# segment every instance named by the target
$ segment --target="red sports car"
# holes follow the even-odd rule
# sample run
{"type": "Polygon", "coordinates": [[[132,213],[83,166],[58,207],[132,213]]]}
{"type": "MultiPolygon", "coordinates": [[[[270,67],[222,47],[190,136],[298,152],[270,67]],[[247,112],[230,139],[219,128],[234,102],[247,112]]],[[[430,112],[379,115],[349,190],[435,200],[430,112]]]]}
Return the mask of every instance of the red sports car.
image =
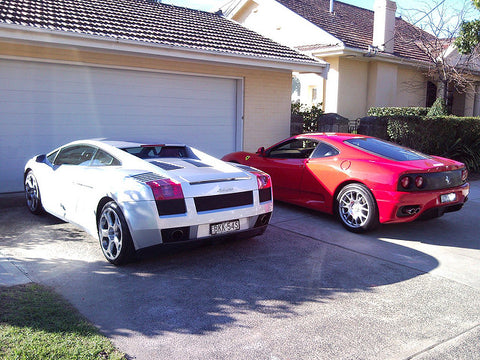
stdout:
{"type": "Polygon", "coordinates": [[[373,229],[380,223],[396,223],[413,221],[419,218],[434,218],[449,212],[460,210],[466,201],[469,193],[469,185],[466,181],[468,173],[463,163],[441,157],[425,155],[416,151],[376,138],[362,135],[334,133],[313,133],[298,135],[284,140],[267,149],[262,147],[256,153],[238,152],[225,155],[222,160],[243,164],[260,169],[270,174],[272,179],[274,199],[337,215],[347,229],[354,232],[360,232],[373,229]]]}

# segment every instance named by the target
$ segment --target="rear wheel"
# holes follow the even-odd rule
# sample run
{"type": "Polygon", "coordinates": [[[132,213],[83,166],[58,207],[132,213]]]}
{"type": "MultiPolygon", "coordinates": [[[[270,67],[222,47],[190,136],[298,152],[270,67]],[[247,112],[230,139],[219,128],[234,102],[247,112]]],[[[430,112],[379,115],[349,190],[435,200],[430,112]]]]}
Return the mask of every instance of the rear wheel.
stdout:
{"type": "Polygon", "coordinates": [[[115,265],[121,265],[130,261],[134,253],[134,248],[131,236],[126,222],[122,212],[114,200],[105,204],[101,211],[98,222],[98,229],[100,245],[105,258],[111,263],[115,265]]]}
{"type": "Polygon", "coordinates": [[[44,212],[41,200],[39,187],[35,176],[32,170],[29,170],[26,176],[24,185],[26,201],[28,209],[34,214],[38,215],[44,212]]]}
{"type": "Polygon", "coordinates": [[[373,229],[379,225],[378,214],[378,208],[375,199],[367,187],[362,184],[355,183],[346,185],[340,192],[337,197],[337,213],[344,227],[353,232],[364,232],[373,229]]]}

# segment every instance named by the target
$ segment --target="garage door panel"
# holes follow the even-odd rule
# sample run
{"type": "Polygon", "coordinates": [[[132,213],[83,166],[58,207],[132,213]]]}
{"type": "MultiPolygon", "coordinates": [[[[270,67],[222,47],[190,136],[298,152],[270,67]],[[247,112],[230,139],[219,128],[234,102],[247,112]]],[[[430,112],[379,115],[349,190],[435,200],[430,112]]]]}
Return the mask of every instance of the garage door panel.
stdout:
{"type": "Polygon", "coordinates": [[[111,138],[155,138],[187,143],[218,157],[237,149],[237,112],[237,80],[233,79],[102,68],[8,60],[0,60],[0,114],[2,126],[0,137],[0,153],[6,161],[0,164],[0,192],[21,191],[23,167],[27,159],[36,154],[44,153],[66,142],[82,138],[106,137],[111,138]]]}

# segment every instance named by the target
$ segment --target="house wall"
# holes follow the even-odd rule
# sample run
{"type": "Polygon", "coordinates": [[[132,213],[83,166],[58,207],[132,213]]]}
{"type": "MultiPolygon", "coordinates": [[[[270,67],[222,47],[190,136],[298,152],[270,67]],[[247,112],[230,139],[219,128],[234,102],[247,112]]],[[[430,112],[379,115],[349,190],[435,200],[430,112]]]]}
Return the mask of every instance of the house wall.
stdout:
{"type": "Polygon", "coordinates": [[[330,65],[328,76],[325,86],[324,101],[324,109],[325,113],[338,113],[339,96],[339,92],[340,86],[339,87],[340,75],[340,62],[338,57],[327,58],[330,65]]]}
{"type": "Polygon", "coordinates": [[[376,62],[370,66],[369,70],[375,73],[375,75],[370,77],[372,81],[369,85],[369,91],[372,91],[369,97],[370,101],[367,105],[368,109],[373,106],[397,106],[397,81],[398,83],[397,65],[383,62],[376,62]]]}
{"type": "Polygon", "coordinates": [[[421,72],[415,69],[403,67],[399,67],[397,75],[397,100],[395,106],[405,106],[424,107],[426,103],[427,80],[421,72]]]}
{"type": "Polygon", "coordinates": [[[339,40],[323,30],[314,25],[302,17],[275,1],[271,0],[266,0],[258,1],[249,0],[244,5],[239,12],[233,15],[232,19],[253,30],[278,42],[292,47],[304,45],[321,44],[326,44],[330,45],[339,43],[339,40]]]}
{"type": "Polygon", "coordinates": [[[34,60],[95,65],[118,68],[145,69],[177,73],[210,75],[224,77],[242,78],[244,83],[243,120],[243,148],[247,151],[254,151],[260,146],[271,144],[289,135],[290,125],[291,72],[261,69],[245,68],[234,66],[214,65],[205,63],[163,59],[151,56],[137,56],[73,49],[58,48],[35,46],[5,42],[0,42],[0,57],[17,58],[34,60]]]}
{"type": "Polygon", "coordinates": [[[339,82],[337,112],[341,115],[350,119],[354,119],[365,115],[366,111],[368,87],[368,63],[364,61],[360,61],[348,58],[339,58],[339,82]]]}

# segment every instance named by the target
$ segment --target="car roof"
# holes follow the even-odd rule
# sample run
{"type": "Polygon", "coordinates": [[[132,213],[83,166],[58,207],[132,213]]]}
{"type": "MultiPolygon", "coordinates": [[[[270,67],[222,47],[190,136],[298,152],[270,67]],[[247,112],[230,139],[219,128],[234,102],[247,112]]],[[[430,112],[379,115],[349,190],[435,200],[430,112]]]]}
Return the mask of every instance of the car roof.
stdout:
{"type": "Polygon", "coordinates": [[[305,133],[307,134],[302,134],[294,136],[297,138],[313,138],[318,140],[325,139],[336,140],[334,141],[342,142],[349,139],[356,138],[362,138],[369,137],[369,136],[357,134],[343,133],[305,133]]]}
{"type": "Polygon", "coordinates": [[[186,145],[182,143],[167,142],[163,142],[158,140],[146,139],[140,141],[136,140],[110,139],[106,138],[92,138],[94,139],[78,140],[73,143],[80,143],[80,142],[93,144],[98,143],[106,144],[118,148],[138,147],[143,146],[178,146],[185,147],[186,145]]]}

